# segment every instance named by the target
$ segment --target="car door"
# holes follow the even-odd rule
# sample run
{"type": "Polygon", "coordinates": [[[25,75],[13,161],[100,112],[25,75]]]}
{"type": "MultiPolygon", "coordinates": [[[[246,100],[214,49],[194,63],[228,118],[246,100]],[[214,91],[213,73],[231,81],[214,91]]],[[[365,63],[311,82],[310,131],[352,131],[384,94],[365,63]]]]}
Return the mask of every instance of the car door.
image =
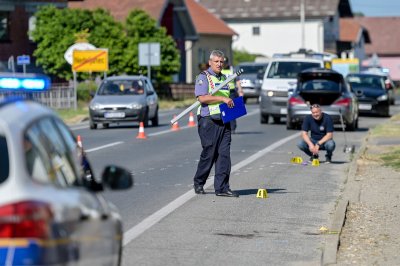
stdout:
{"type": "Polygon", "coordinates": [[[148,80],[149,79],[144,79],[145,83],[146,97],[147,104],[149,108],[149,117],[151,118],[155,116],[157,109],[158,102],[158,98],[156,93],[152,85],[148,80]]]}
{"type": "Polygon", "coordinates": [[[88,190],[84,185],[77,146],[74,138],[62,122],[52,117],[46,117],[32,124],[26,131],[24,138],[30,142],[40,158],[39,165],[43,168],[36,174],[37,163],[33,163],[31,176],[36,182],[47,185],[46,193],[58,218],[55,227],[55,235],[67,244],[58,247],[58,253],[66,257],[65,260],[76,261],[76,265],[112,265],[116,251],[109,247],[115,243],[115,238],[109,237],[109,233],[105,234],[104,231],[116,232],[108,222],[109,212],[100,198],[95,193],[88,190]],[[43,172],[48,172],[44,176],[43,172]]]}

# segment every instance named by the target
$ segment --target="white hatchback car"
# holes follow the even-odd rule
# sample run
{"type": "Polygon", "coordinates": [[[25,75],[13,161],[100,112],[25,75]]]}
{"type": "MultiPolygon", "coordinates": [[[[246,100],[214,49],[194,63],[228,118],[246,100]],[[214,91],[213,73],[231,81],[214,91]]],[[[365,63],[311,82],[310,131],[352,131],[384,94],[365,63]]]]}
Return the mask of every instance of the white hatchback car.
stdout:
{"type": "Polygon", "coordinates": [[[107,166],[104,170],[101,181],[95,181],[85,154],[68,128],[53,111],[34,102],[23,100],[6,100],[0,103],[0,265],[120,265],[123,232],[121,218],[115,206],[105,200],[99,192],[105,189],[126,189],[134,185],[131,173],[117,166],[107,166]]]}

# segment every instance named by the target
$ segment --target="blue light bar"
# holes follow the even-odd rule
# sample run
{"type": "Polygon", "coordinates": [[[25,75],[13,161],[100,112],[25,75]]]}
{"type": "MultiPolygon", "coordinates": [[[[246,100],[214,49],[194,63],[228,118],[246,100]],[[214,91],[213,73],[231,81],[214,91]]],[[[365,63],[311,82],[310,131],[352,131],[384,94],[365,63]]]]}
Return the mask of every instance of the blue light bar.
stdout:
{"type": "Polygon", "coordinates": [[[0,90],[24,91],[44,91],[50,89],[51,82],[49,77],[45,75],[41,74],[36,74],[28,73],[30,74],[14,73],[0,73],[0,90]]]}

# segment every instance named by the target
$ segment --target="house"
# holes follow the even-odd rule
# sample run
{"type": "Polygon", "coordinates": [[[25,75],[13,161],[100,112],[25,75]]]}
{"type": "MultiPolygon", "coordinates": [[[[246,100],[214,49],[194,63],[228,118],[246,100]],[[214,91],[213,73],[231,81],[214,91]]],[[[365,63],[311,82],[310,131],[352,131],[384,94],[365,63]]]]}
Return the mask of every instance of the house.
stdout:
{"type": "Polygon", "coordinates": [[[366,44],[366,55],[369,57],[361,63],[365,67],[380,67],[388,69],[391,77],[394,81],[400,82],[400,29],[400,17],[355,17],[356,21],[366,29],[368,30],[372,43],[366,44]]]}
{"type": "Polygon", "coordinates": [[[337,43],[337,52],[341,58],[357,58],[361,61],[367,58],[365,50],[365,45],[371,43],[370,37],[368,32],[358,21],[353,18],[341,18],[340,21],[340,35],[339,40],[337,43]]]}
{"type": "Polygon", "coordinates": [[[210,52],[215,49],[223,51],[226,56],[232,60],[233,55],[232,50],[232,37],[237,34],[221,20],[209,12],[202,6],[197,3],[193,0],[185,0],[196,31],[200,37],[197,41],[188,43],[187,50],[187,58],[191,58],[192,62],[192,68],[187,70],[187,77],[186,82],[189,83],[193,82],[194,78],[200,71],[200,66],[208,62],[210,52]]]}
{"type": "Polygon", "coordinates": [[[51,0],[33,1],[21,0],[17,1],[11,0],[0,0],[0,71],[10,71],[13,67],[18,72],[22,72],[22,66],[17,64],[17,57],[23,55],[30,55],[30,64],[26,66],[26,72],[40,72],[41,70],[35,67],[34,58],[31,57],[36,46],[29,37],[28,33],[33,27],[34,16],[33,15],[40,6],[52,4],[60,8],[65,8],[70,0],[51,0]]]}
{"type": "Polygon", "coordinates": [[[236,33],[226,26],[224,22],[218,19],[193,0],[154,0],[150,1],[144,0],[122,0],[118,1],[100,0],[83,0],[78,2],[71,2],[68,7],[75,8],[85,8],[92,9],[100,7],[106,9],[118,20],[123,21],[132,9],[141,9],[145,11],[162,26],[167,29],[167,33],[173,37],[176,42],[181,55],[181,69],[176,81],[191,83],[199,71],[199,64],[208,62],[207,55],[212,48],[218,48],[231,55],[232,36],[236,33]]]}
{"type": "Polygon", "coordinates": [[[301,48],[318,52],[324,52],[337,53],[337,41],[339,41],[339,19],[353,16],[350,5],[348,0],[280,0],[282,1],[270,0],[257,1],[249,0],[227,0],[223,1],[207,0],[198,0],[198,2],[205,7],[212,13],[226,22],[234,31],[238,33],[238,37],[233,42],[233,49],[243,49],[252,53],[259,54],[266,56],[271,56],[276,53],[286,53],[296,51],[301,48]]]}

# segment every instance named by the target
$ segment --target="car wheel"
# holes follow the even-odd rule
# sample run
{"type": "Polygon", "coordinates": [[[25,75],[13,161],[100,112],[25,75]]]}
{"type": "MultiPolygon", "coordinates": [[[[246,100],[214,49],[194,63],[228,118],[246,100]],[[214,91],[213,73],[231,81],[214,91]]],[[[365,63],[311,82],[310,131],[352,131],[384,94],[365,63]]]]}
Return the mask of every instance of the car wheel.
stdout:
{"type": "Polygon", "coordinates": [[[104,123],[102,124],[103,128],[109,128],[109,123],[104,123]]]}
{"type": "Polygon", "coordinates": [[[97,129],[97,124],[92,121],[90,121],[89,125],[90,123],[90,129],[97,129]]]}
{"type": "Polygon", "coordinates": [[[350,123],[346,124],[346,128],[344,129],[347,131],[355,131],[357,124],[357,119],[352,119],[354,120],[350,123]]]}
{"type": "Polygon", "coordinates": [[[143,123],[145,128],[149,126],[149,122],[148,111],[147,108],[143,117],[143,123]]]}
{"type": "Polygon", "coordinates": [[[281,118],[279,117],[273,117],[273,120],[275,124],[279,124],[281,120],[281,118]]]}
{"type": "Polygon", "coordinates": [[[261,114],[260,119],[260,123],[263,124],[268,124],[269,116],[270,115],[265,115],[261,114]]]}
{"type": "Polygon", "coordinates": [[[159,121],[158,110],[157,108],[155,115],[151,120],[152,126],[154,127],[159,125],[159,121]]]}
{"type": "Polygon", "coordinates": [[[288,117],[287,116],[286,125],[287,130],[291,130],[295,128],[294,125],[291,121],[292,120],[288,118],[290,117],[288,117]]]}

